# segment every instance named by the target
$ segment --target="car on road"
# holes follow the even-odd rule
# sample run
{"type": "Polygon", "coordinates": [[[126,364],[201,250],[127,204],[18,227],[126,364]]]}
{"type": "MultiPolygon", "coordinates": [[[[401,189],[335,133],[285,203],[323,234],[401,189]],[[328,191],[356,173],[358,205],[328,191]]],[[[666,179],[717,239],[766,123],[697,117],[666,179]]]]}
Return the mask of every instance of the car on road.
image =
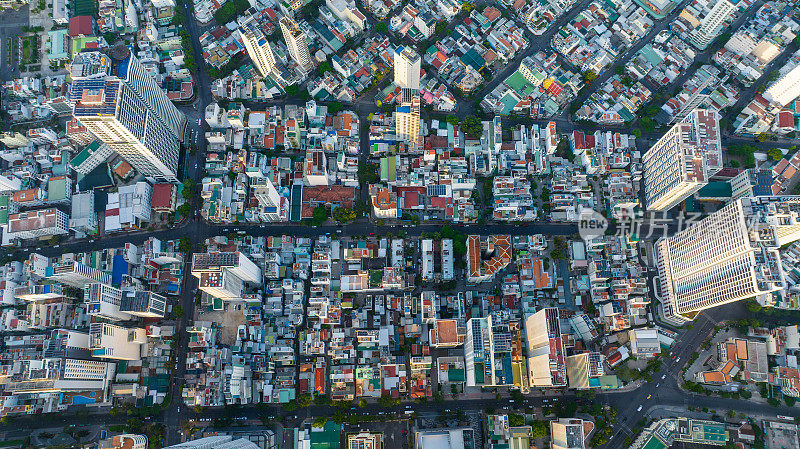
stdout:
{"type": "Polygon", "coordinates": [[[661,379],[664,380],[666,376],[666,374],[665,374],[661,376],[661,379]]]}
{"type": "Polygon", "coordinates": [[[646,397],[647,400],[651,399],[652,395],[648,395],[647,399],[646,397]]]}
{"type": "Polygon", "coordinates": [[[637,408],[637,412],[640,412],[642,410],[643,406],[641,405],[637,408]]]}

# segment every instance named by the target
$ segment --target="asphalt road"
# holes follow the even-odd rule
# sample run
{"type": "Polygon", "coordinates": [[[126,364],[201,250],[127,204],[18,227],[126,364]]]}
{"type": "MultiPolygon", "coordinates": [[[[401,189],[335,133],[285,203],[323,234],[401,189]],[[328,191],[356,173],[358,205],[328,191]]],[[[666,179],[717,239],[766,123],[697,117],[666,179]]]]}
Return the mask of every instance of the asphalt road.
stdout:
{"type": "Polygon", "coordinates": [[[0,12],[0,82],[4,82],[15,78],[19,76],[18,66],[19,62],[16,54],[17,44],[17,37],[22,35],[22,28],[29,25],[29,5],[25,4],[16,10],[5,10],[0,12]],[[8,64],[9,58],[12,63],[8,64]]]}

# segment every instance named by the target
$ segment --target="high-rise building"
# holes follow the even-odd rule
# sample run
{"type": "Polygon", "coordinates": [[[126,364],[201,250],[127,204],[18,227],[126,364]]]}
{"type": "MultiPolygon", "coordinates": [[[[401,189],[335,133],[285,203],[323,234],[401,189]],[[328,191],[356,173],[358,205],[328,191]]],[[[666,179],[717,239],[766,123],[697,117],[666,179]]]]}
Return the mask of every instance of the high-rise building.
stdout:
{"type": "Polygon", "coordinates": [[[98,323],[90,323],[89,337],[90,335],[89,346],[92,357],[103,359],[124,360],[139,360],[141,357],[142,346],[146,343],[146,330],[142,328],[127,328],[107,323],[98,323]]]}
{"type": "Polygon", "coordinates": [[[699,190],[708,183],[709,178],[718,172],[722,167],[722,155],[718,112],[711,110],[695,109],[682,121],[676,124],[649,149],[643,158],[646,203],[649,210],[668,210],[699,190]]]}
{"type": "Polygon", "coordinates": [[[552,440],[551,445],[551,449],[585,449],[586,445],[586,438],[595,425],[590,421],[585,421],[579,418],[562,418],[558,420],[550,422],[552,440]]]}
{"type": "Polygon", "coordinates": [[[243,254],[238,252],[217,252],[213,253],[194,253],[192,264],[192,274],[199,279],[199,289],[214,297],[225,300],[241,299],[245,288],[245,283],[250,283],[256,285],[262,285],[263,276],[260,268],[243,254]]]}
{"type": "Polygon", "coordinates": [[[130,315],[145,318],[163,318],[166,310],[167,299],[163,296],[157,293],[150,291],[144,291],[136,290],[134,291],[125,291],[120,308],[121,311],[130,315]]]}
{"type": "Polygon", "coordinates": [[[280,221],[281,217],[281,198],[272,181],[268,177],[254,178],[250,185],[254,196],[257,200],[259,205],[259,218],[264,221],[269,222],[273,222],[280,221]]]}
{"type": "Polygon", "coordinates": [[[147,437],[143,435],[133,434],[121,434],[99,441],[99,449],[147,449],[147,437]]]}
{"type": "Polygon", "coordinates": [[[112,281],[111,274],[91,266],[86,265],[76,260],[74,254],[65,254],[52,260],[52,261],[46,257],[36,253],[32,253],[26,263],[26,267],[29,273],[36,278],[44,278],[50,281],[55,281],[78,288],[84,288],[85,284],[95,282],[110,285],[112,281]]]}
{"type": "Polygon", "coordinates": [[[690,39],[695,46],[700,49],[705,49],[719,34],[724,24],[734,13],[737,8],[735,4],[738,0],[732,2],[729,0],[717,0],[709,12],[701,21],[699,27],[695,28],[690,34],[690,39]]]}
{"type": "Polygon", "coordinates": [[[546,308],[526,317],[525,322],[525,329],[527,340],[529,378],[531,386],[544,387],[562,387],[567,385],[566,354],[561,334],[559,312],[557,308],[546,308]]]}
{"type": "Polygon", "coordinates": [[[132,317],[128,314],[120,311],[120,307],[122,303],[123,292],[115,287],[97,282],[86,284],[84,288],[84,301],[87,307],[87,312],[89,315],[115,321],[120,320],[126,320],[132,317]]]}
{"type": "Polygon", "coordinates": [[[307,44],[305,33],[300,29],[298,24],[294,20],[287,16],[280,19],[280,26],[291,57],[297,64],[302,72],[307,73],[313,68],[313,62],[307,44]]]}
{"type": "Polygon", "coordinates": [[[247,53],[262,76],[267,77],[276,70],[276,61],[269,42],[264,35],[256,19],[256,15],[250,15],[241,25],[241,34],[247,53]]]}
{"type": "MultiPolygon", "coordinates": [[[[508,311],[496,311],[485,317],[469,319],[466,324],[466,335],[464,339],[465,368],[466,384],[470,386],[503,386],[519,388],[524,394],[528,389],[528,383],[526,378],[513,374],[526,372],[524,356],[522,352],[522,334],[520,322],[511,318],[508,311]],[[497,369],[502,366],[509,369],[497,369]]],[[[444,339],[449,340],[454,338],[445,336],[444,339]]]]}
{"type": "Polygon", "coordinates": [[[765,91],[763,97],[772,104],[782,107],[787,105],[800,96],[800,64],[787,73],[765,91]]]}
{"type": "Polygon", "coordinates": [[[394,51],[394,81],[397,86],[404,89],[420,89],[421,60],[420,56],[413,48],[400,46],[394,51]]]}
{"type": "Polygon", "coordinates": [[[692,314],[713,307],[753,297],[768,304],[772,293],[785,287],[785,281],[778,250],[780,246],[800,239],[800,196],[743,198],[733,201],[715,213],[670,237],[660,239],[655,246],[659,276],[660,296],[663,318],[678,323],[691,319],[692,314]]]}
{"type": "Polygon", "coordinates": [[[174,445],[165,447],[164,449],[260,449],[260,446],[244,438],[236,438],[230,435],[217,435],[184,442],[174,445]]]}
{"type": "Polygon", "coordinates": [[[180,148],[186,124],[186,118],[171,102],[152,77],[125,46],[117,46],[108,54],[95,51],[80,53],[75,56],[70,68],[70,74],[73,80],[70,92],[70,98],[73,105],[73,114],[86,129],[133,165],[143,176],[177,182],[178,163],[180,148]]]}
{"type": "Polygon", "coordinates": [[[404,88],[402,92],[400,104],[396,107],[395,118],[396,135],[398,139],[408,142],[409,151],[415,151],[419,147],[420,141],[420,108],[421,104],[419,92],[418,90],[404,88]]]}

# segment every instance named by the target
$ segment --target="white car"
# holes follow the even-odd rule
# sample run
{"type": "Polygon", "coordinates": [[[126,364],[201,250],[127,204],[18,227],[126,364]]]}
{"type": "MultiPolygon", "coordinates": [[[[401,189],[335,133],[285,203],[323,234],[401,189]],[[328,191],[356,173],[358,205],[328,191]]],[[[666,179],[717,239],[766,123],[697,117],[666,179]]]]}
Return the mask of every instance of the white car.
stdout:
{"type": "Polygon", "coordinates": [[[641,405],[637,408],[637,412],[640,412],[641,411],[643,406],[641,405]]]}

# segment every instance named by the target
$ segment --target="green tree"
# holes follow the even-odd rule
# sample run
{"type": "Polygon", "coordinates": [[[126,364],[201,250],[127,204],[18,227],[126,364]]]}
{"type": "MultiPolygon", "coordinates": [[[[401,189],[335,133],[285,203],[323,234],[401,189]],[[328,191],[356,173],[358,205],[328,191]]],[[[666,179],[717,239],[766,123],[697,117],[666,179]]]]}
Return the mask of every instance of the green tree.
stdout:
{"type": "Polygon", "coordinates": [[[654,131],[655,129],[655,123],[653,119],[649,117],[642,117],[639,121],[640,124],[643,131],[649,133],[654,131]]]}
{"type": "Polygon", "coordinates": [[[757,301],[750,299],[745,302],[745,306],[748,312],[753,313],[757,313],[761,311],[762,307],[757,301]]]}
{"type": "Polygon", "coordinates": [[[345,108],[344,107],[341,102],[335,101],[331,101],[333,102],[328,103],[327,109],[330,114],[336,114],[343,110],[345,108]]]}
{"type": "Polygon", "coordinates": [[[467,136],[473,139],[480,138],[483,132],[483,126],[481,120],[477,117],[473,115],[468,115],[461,121],[460,127],[467,136]]]}
{"type": "Polygon", "coordinates": [[[783,154],[780,150],[776,148],[771,148],[773,149],[768,150],[768,156],[771,160],[775,161],[779,161],[783,158],[783,154]]]}
{"type": "Polygon", "coordinates": [[[191,240],[188,236],[182,236],[181,238],[180,236],[178,248],[180,252],[187,254],[191,251],[192,247],[191,240]]]}
{"type": "Polygon", "coordinates": [[[312,225],[317,226],[321,225],[328,220],[329,216],[329,212],[326,206],[317,206],[312,213],[312,225]]]}
{"type": "Polygon", "coordinates": [[[186,200],[190,200],[194,197],[195,193],[196,185],[195,181],[191,179],[187,179],[183,182],[182,195],[186,200]]]}
{"type": "Polygon", "coordinates": [[[366,163],[361,163],[360,161],[358,169],[358,175],[359,183],[364,184],[375,184],[380,180],[380,176],[378,172],[378,167],[376,164],[366,163]]]}
{"type": "MultiPolygon", "coordinates": [[[[327,72],[333,72],[333,68],[331,64],[327,62],[321,62],[318,67],[319,74],[323,74],[327,72]]],[[[330,111],[330,107],[329,105],[329,109],[330,111]]]]}
{"type": "Polygon", "coordinates": [[[191,213],[191,205],[187,202],[184,203],[177,207],[177,211],[180,216],[183,217],[188,217],[191,213]]]}
{"type": "Polygon", "coordinates": [[[509,425],[513,427],[517,427],[525,425],[525,418],[523,415],[517,414],[509,414],[509,425]]]}
{"type": "Polygon", "coordinates": [[[459,123],[459,120],[457,116],[451,114],[446,116],[446,121],[450,124],[455,126],[456,125],[459,123]]]}
{"type": "Polygon", "coordinates": [[[316,418],[313,422],[313,427],[318,428],[323,428],[329,419],[325,416],[324,416],[316,418]]]}
{"type": "Polygon", "coordinates": [[[597,78],[597,73],[592,70],[588,70],[583,73],[583,77],[585,81],[585,82],[590,83],[596,80],[597,78]]]}
{"type": "Polygon", "coordinates": [[[532,430],[532,436],[535,438],[546,438],[549,434],[549,426],[547,421],[539,420],[535,420],[530,423],[532,430]]]}
{"type": "Polygon", "coordinates": [[[767,139],[768,141],[769,136],[767,133],[762,132],[757,135],[756,138],[759,142],[765,142],[767,139]]]}
{"type": "Polygon", "coordinates": [[[388,25],[384,22],[379,22],[375,25],[374,29],[376,32],[384,34],[388,34],[389,33],[389,29],[388,25]]]}
{"type": "Polygon", "coordinates": [[[296,96],[299,94],[299,88],[298,86],[293,84],[286,87],[285,90],[286,94],[291,97],[296,96]]]}

